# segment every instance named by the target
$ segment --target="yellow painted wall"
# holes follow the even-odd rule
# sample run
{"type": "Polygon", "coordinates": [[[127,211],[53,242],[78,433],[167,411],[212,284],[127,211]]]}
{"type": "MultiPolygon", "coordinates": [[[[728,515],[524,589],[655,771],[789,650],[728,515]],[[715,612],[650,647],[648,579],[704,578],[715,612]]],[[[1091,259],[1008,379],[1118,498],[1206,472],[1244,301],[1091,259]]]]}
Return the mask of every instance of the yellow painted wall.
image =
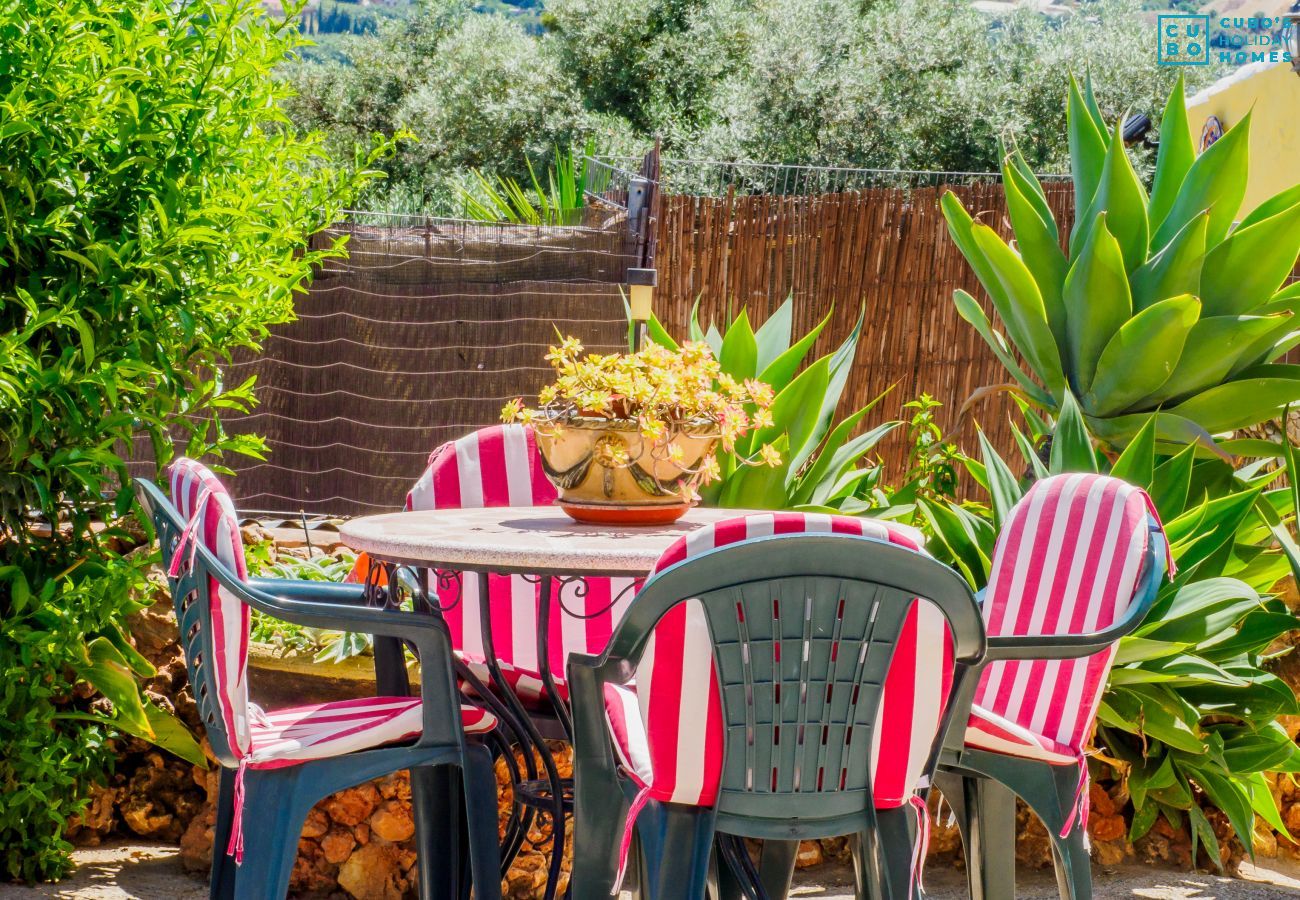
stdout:
{"type": "Polygon", "coordinates": [[[1225,129],[1235,126],[1253,106],[1251,127],[1249,180],[1241,214],[1245,215],[1256,206],[1273,195],[1300,182],[1300,76],[1293,71],[1289,62],[1273,64],[1254,64],[1241,68],[1188,100],[1188,118],[1198,148],[1201,130],[1210,115],[1218,116],[1225,129]]]}

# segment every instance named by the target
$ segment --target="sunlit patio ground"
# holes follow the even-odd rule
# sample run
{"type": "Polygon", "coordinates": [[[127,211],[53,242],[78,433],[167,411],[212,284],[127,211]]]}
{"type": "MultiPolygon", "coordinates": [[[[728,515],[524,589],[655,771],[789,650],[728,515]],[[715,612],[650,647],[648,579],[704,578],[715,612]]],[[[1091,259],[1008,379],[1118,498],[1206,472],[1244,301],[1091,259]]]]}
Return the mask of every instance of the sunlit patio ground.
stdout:
{"type": "MultiPolygon", "coordinates": [[[[0,886],[0,900],[34,900],[38,898],[69,898],[73,900],[201,900],[207,896],[206,884],[181,872],[176,848],[166,844],[120,844],[78,851],[75,855],[79,868],[75,875],[61,884],[32,888],[0,886]]],[[[1300,898],[1300,865],[1263,861],[1265,866],[1247,866],[1242,879],[1229,879],[1201,873],[1180,872],[1137,865],[1095,871],[1094,896],[1099,900],[1126,900],[1133,897],[1154,900],[1270,900],[1274,898],[1300,898]]],[[[802,875],[793,896],[818,900],[845,900],[852,897],[851,874],[845,869],[832,868],[802,875]]],[[[937,900],[959,900],[967,895],[961,874],[954,870],[927,871],[926,895],[937,900]]],[[[1035,872],[1022,877],[1017,896],[1029,900],[1050,900],[1058,895],[1050,872],[1035,872]]]]}

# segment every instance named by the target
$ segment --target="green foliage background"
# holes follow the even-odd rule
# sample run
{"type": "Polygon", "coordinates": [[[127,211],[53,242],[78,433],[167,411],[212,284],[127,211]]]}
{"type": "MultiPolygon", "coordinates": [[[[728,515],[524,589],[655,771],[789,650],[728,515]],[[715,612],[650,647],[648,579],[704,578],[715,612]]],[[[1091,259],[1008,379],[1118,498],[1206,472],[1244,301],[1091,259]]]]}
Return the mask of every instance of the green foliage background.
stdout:
{"type": "MultiPolygon", "coordinates": [[[[1068,71],[1091,72],[1109,121],[1129,110],[1155,115],[1174,80],[1174,70],[1154,63],[1154,29],[1135,0],[1094,0],[1060,22],[1025,9],[994,19],[972,8],[968,0],[548,0],[542,18],[544,33],[534,35],[514,19],[480,13],[463,0],[425,0],[417,14],[348,42],[345,62],[302,61],[281,72],[300,92],[287,109],[296,123],[325,130],[339,155],[375,130],[391,135],[408,128],[412,137],[387,167],[392,180],[363,201],[382,210],[458,214],[457,190],[467,166],[526,180],[525,160],[544,158],[554,146],[579,146],[592,137],[603,154],[642,153],[656,134],[663,137],[665,152],[673,157],[989,173],[999,168],[999,137],[1013,136],[1034,171],[1065,171],[1069,160],[1062,104],[1068,71]]],[[[1215,66],[1190,72],[1198,86],[1221,74],[1215,66]]]]}
{"type": "Polygon", "coordinates": [[[253,0],[175,4],[162,0],[3,0],[0,4],[0,798],[0,878],[41,880],[59,877],[69,865],[62,829],[111,758],[105,742],[118,731],[143,736],[201,763],[193,738],[141,695],[136,680],[153,672],[122,633],[122,622],[135,609],[145,556],[120,554],[139,540],[119,523],[132,504],[125,457],[133,442],[152,447],[160,466],[170,461],[174,439],[190,453],[258,452],[258,441],[224,435],[214,417],[218,410],[247,408],[254,400],[252,383],[224,384],[215,369],[238,347],[255,347],[271,324],[292,320],[294,299],[314,264],[342,249],[306,250],[306,238],[331,219],[370,175],[365,157],[335,168],[316,136],[298,134],[278,112],[289,91],[270,74],[298,42],[297,29],[265,19],[253,0]]]}

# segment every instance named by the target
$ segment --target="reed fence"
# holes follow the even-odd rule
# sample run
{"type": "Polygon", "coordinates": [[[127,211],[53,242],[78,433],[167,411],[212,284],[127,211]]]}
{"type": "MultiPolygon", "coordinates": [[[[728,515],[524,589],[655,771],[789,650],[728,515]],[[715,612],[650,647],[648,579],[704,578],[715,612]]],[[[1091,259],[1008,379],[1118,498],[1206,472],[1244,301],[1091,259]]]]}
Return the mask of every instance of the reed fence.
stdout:
{"type": "MultiPolygon", "coordinates": [[[[925,187],[879,187],[815,195],[741,195],[732,185],[723,196],[663,194],[654,224],[658,280],[656,311],[672,334],[685,334],[692,308],[698,303],[701,322],[724,324],[743,307],[757,326],[788,297],[792,299],[795,334],[807,332],[826,315],[832,316],[816,349],[826,354],[849,334],[860,314],[863,320],[856,361],[845,391],[843,411],[855,409],[892,387],[891,396],[879,407],[881,417],[901,414],[901,403],[927,392],[944,404],[939,421],[961,446],[971,448],[980,427],[999,449],[1011,451],[1010,400],[996,395],[960,415],[964,403],[977,389],[1007,382],[1005,371],[971,326],[960,318],[951,299],[954,288],[966,288],[992,310],[971,270],[949,236],[937,201],[947,189],[955,192],[978,219],[1008,237],[1004,194],[998,182],[971,180],[925,187]]],[[[1068,182],[1048,180],[1043,187],[1064,234],[1073,218],[1073,195],[1068,182]]],[[[894,478],[906,471],[906,438],[901,432],[880,446],[881,458],[894,478]]]]}

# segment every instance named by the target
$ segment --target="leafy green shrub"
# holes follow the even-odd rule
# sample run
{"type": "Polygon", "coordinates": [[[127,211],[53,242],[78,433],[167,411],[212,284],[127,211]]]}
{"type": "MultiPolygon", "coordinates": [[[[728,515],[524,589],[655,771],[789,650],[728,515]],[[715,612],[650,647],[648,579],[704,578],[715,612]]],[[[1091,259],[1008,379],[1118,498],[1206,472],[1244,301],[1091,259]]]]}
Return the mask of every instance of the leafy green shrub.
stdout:
{"type": "Polygon", "coordinates": [[[1300,396],[1300,370],[1274,361],[1295,343],[1291,318],[1300,305],[1300,288],[1281,289],[1300,255],[1300,185],[1265,202],[1234,225],[1246,189],[1250,116],[1197,157],[1188,124],[1181,80],[1169,98],[1163,118],[1158,158],[1150,197],[1133,167],[1118,127],[1107,130],[1091,92],[1071,80],[1067,112],[1077,215],[1066,248],[1039,184],[1018,152],[1007,154],[1002,169],[1015,250],[986,225],[976,222],[951,192],[941,201],[951,234],[991,298],[1008,336],[995,331],[975,299],[959,290],[954,299],[961,313],[987,341],[1029,400],[1048,410],[1058,409],[1070,393],[1076,398],[1096,436],[1122,447],[1154,415],[1160,440],[1215,445],[1213,436],[1272,419],[1300,396]],[[1010,352],[1013,346],[1033,374],[1024,371],[1010,352]]]}
{"type": "MultiPolygon", "coordinates": [[[[920,500],[932,552],[959,567],[977,589],[986,583],[998,526],[1032,481],[1052,473],[1103,470],[1149,491],[1165,524],[1179,573],[1164,584],[1148,617],[1135,633],[1121,640],[1099,716],[1095,745],[1120,776],[1133,806],[1129,840],[1143,837],[1163,815],[1174,828],[1188,827],[1194,846],[1202,842],[1212,861],[1221,867],[1217,839],[1200,806],[1205,802],[1222,810],[1248,853],[1257,815],[1281,834],[1287,834],[1263,773],[1300,773],[1300,749],[1277,720],[1300,712],[1293,690],[1269,668],[1271,644],[1300,628],[1300,622],[1271,591],[1300,561],[1289,529],[1296,508],[1293,488],[1278,486],[1279,472],[1263,472],[1259,463],[1237,470],[1219,457],[1197,458],[1194,445],[1171,457],[1156,454],[1156,421],[1150,418],[1121,455],[1111,458],[1097,451],[1077,405],[1068,396],[1053,429],[1030,414],[1030,435],[1020,435],[1021,459],[1013,467],[983,440],[983,462],[968,460],[968,467],[990,499],[987,506],[920,500]],[[1045,463],[1039,454],[1040,441],[1051,447],[1045,463]]],[[[1292,462],[1291,475],[1300,476],[1289,447],[1277,449],[1292,462]]]]}
{"type": "Polygon", "coordinates": [[[294,295],[317,263],[342,249],[305,250],[306,238],[331,219],[368,174],[357,167],[331,168],[318,139],[288,129],[278,109],[287,92],[269,74],[299,40],[293,24],[269,21],[254,0],[173,4],[164,0],[7,0],[0,16],[0,281],[0,795],[0,878],[57,879],[69,866],[62,828],[106,763],[105,738],[119,730],[154,740],[201,763],[195,742],[138,691],[136,679],[152,672],[121,629],[149,556],[119,554],[138,540],[119,520],[133,505],[125,455],[139,437],[161,466],[171,459],[174,438],[191,454],[260,451],[258,440],[224,434],[216,418],[218,411],[246,409],[253,400],[252,383],[226,384],[219,369],[236,347],[255,347],[272,324],[292,319],[294,295]],[[111,707],[86,702],[83,680],[100,691],[111,707]]]}
{"type": "MultiPolygon", "coordinates": [[[[589,142],[580,158],[570,149],[556,149],[551,163],[547,170],[547,181],[544,186],[538,178],[531,161],[526,161],[531,188],[525,188],[514,178],[497,173],[494,182],[477,169],[472,170],[473,186],[460,188],[466,218],[489,222],[508,222],[535,225],[555,225],[580,224],[585,204],[585,191],[590,175],[589,160],[595,146],[589,142]]],[[[593,193],[603,192],[604,184],[593,183],[593,193]]],[[[603,173],[603,180],[608,181],[608,173],[603,173]]]]}
{"type": "MultiPolygon", "coordinates": [[[[705,341],[711,346],[723,372],[738,381],[757,377],[775,390],[771,426],[753,430],[729,453],[718,450],[721,479],[699,489],[704,505],[734,508],[791,509],[857,514],[873,509],[879,502],[873,493],[880,476],[880,466],[870,464],[867,457],[879,442],[902,423],[893,420],[859,432],[859,426],[884,395],[836,423],[835,416],[855,357],[862,319],[847,338],[833,353],[804,364],[831,316],[795,341],[792,334],[793,303],[789,298],[756,332],[743,309],[722,334],[712,324],[706,332],[700,326],[697,309],[690,318],[690,339],[705,341]],[[780,452],[783,461],[776,467],[742,465],[736,457],[751,458],[768,442],[780,452]]],[[[649,322],[649,338],[675,350],[677,343],[654,318],[649,322]]]]}

